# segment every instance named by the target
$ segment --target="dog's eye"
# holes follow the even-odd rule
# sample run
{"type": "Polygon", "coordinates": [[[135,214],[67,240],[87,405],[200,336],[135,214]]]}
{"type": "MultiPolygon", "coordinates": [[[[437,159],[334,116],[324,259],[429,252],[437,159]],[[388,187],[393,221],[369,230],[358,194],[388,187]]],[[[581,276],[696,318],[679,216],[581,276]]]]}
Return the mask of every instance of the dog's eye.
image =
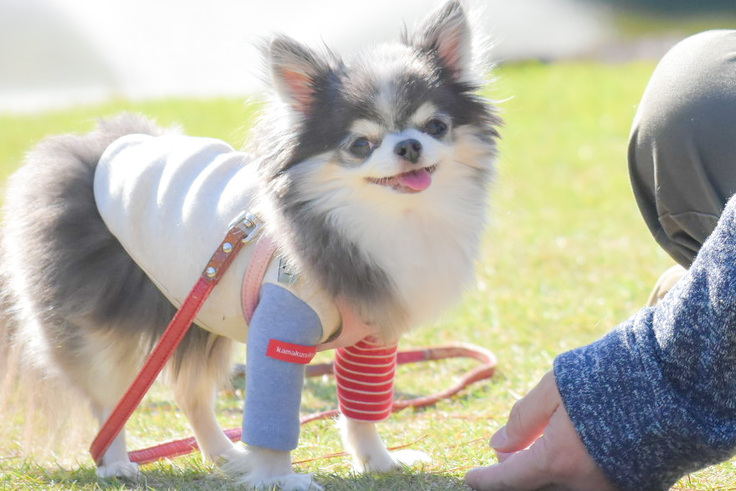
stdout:
{"type": "Polygon", "coordinates": [[[370,142],[367,138],[363,137],[359,137],[353,141],[350,145],[348,149],[350,153],[356,157],[365,158],[369,156],[372,152],[373,148],[370,142]]]}
{"type": "Polygon", "coordinates": [[[428,134],[436,138],[440,138],[446,134],[448,130],[448,125],[443,121],[439,119],[432,119],[427,122],[423,130],[428,134]]]}

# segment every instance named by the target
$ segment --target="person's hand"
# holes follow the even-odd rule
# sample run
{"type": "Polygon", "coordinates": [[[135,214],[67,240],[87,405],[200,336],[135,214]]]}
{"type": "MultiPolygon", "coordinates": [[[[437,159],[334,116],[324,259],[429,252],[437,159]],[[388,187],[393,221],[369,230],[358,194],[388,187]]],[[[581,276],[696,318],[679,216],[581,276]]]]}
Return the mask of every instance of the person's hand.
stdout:
{"type": "Polygon", "coordinates": [[[466,474],[466,483],[472,488],[478,490],[530,490],[542,488],[548,489],[593,490],[603,491],[616,489],[599,468],[582,443],[564,406],[553,375],[550,371],[542,379],[538,385],[513,406],[506,425],[498,430],[492,437],[490,443],[496,452],[499,463],[491,466],[475,468],[466,474]]]}

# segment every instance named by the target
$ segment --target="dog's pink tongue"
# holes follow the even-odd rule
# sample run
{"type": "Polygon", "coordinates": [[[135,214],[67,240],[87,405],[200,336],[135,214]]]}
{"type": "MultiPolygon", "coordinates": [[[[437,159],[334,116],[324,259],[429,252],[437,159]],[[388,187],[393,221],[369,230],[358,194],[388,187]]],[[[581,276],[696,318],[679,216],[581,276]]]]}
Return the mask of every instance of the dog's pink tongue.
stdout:
{"type": "Polygon", "coordinates": [[[401,174],[397,176],[398,182],[403,186],[415,191],[422,191],[428,188],[432,182],[432,178],[428,170],[424,168],[401,174]]]}

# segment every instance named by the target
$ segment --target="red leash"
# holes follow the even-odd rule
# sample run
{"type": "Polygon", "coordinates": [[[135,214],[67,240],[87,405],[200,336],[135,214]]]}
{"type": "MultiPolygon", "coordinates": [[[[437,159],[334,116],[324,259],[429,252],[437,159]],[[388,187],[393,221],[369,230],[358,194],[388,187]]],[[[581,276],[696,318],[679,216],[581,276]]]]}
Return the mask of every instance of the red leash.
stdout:
{"type": "MultiPolygon", "coordinates": [[[[480,347],[468,344],[453,344],[444,346],[406,351],[402,351],[397,354],[397,364],[403,364],[462,357],[473,358],[482,364],[465,374],[456,384],[445,390],[426,396],[406,400],[394,401],[391,412],[397,412],[408,407],[424,407],[453,396],[468,386],[478,381],[491,378],[494,374],[497,363],[496,357],[492,352],[480,347]]],[[[130,460],[142,465],[166,458],[171,458],[188,454],[198,449],[196,440],[192,437],[171,441],[129,453],[130,460]]],[[[306,365],[306,377],[312,377],[333,374],[333,363],[306,365]]],[[[314,421],[338,416],[340,412],[336,409],[306,415],[301,418],[301,425],[314,421]]],[[[241,428],[234,428],[223,431],[231,441],[239,441],[242,435],[241,428]]],[[[240,364],[235,370],[244,372],[244,368],[240,364]]]]}
{"type": "Polygon", "coordinates": [[[261,229],[261,222],[254,216],[245,212],[230,228],[225,238],[211,258],[199,279],[170,323],[138,375],[98,433],[90,448],[90,452],[96,464],[101,465],[104,454],[120,432],[184,337],[205,301],[243,245],[253,240],[261,229]]]}

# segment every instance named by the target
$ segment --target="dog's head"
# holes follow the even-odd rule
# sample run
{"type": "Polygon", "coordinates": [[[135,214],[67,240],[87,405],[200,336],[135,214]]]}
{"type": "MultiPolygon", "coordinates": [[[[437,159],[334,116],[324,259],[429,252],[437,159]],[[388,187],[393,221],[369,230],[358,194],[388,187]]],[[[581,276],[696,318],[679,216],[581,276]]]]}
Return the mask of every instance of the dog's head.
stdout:
{"type": "Polygon", "coordinates": [[[288,261],[331,293],[348,301],[364,321],[384,327],[394,334],[433,315],[449,303],[468,282],[485,220],[485,208],[499,122],[492,105],[479,96],[471,46],[472,31],[460,1],[450,0],[413,31],[405,31],[398,42],[372,47],[344,60],[328,50],[316,51],[281,35],[266,46],[266,61],[277,98],[273,106],[268,106],[253,138],[261,182],[259,211],[288,261]]]}
{"type": "Polygon", "coordinates": [[[414,32],[404,32],[399,43],[376,46],[345,61],[330,51],[315,51],[285,36],[275,37],[265,50],[272,82],[286,115],[281,121],[278,143],[262,142],[266,147],[273,145],[262,165],[266,178],[279,195],[331,209],[353,203],[387,205],[404,209],[433,199],[417,200],[417,196],[437,193],[458,178],[474,180],[483,188],[489,177],[498,121],[490,105],[478,95],[471,50],[471,31],[461,3],[453,0],[428,17],[414,32]]]}

